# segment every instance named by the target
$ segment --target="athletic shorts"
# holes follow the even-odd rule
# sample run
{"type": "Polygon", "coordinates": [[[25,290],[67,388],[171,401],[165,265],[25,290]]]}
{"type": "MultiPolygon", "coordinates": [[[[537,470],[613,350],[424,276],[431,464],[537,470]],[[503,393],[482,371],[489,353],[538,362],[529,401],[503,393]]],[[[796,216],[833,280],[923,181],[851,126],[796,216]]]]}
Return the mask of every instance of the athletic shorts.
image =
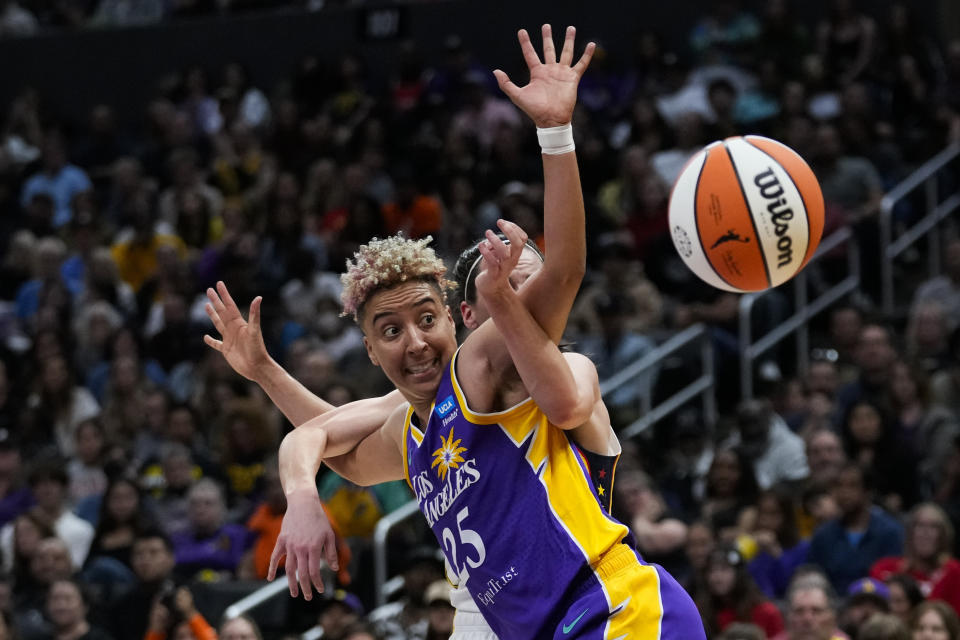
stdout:
{"type": "Polygon", "coordinates": [[[624,544],[616,547],[607,553],[595,570],[604,587],[592,586],[584,590],[568,609],[562,621],[553,634],[554,640],[707,640],[701,617],[690,596],[667,572],[657,565],[641,563],[635,550],[624,544]]]}

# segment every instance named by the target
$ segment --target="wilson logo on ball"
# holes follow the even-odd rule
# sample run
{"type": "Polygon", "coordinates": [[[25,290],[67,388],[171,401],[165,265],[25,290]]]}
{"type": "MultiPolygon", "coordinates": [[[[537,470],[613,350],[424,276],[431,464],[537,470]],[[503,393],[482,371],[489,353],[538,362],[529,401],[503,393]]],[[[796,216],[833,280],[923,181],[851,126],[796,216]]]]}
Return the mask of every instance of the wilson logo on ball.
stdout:
{"type": "Polygon", "coordinates": [[[732,292],[760,291],[786,282],[805,266],[816,250],[823,230],[824,210],[820,187],[811,169],[794,151],[779,142],[759,136],[743,136],[714,142],[695,154],[682,170],[673,188],[669,208],[669,221],[675,246],[683,260],[696,275],[712,286],[732,292]]]}
{"type": "Polygon", "coordinates": [[[777,238],[778,260],[777,268],[781,268],[792,263],[793,258],[792,245],[792,238],[787,233],[789,229],[787,222],[793,219],[793,211],[789,207],[786,200],[782,198],[784,191],[773,169],[768,167],[767,170],[755,176],[754,183],[760,190],[760,195],[769,201],[766,208],[771,216],[777,238]]]}

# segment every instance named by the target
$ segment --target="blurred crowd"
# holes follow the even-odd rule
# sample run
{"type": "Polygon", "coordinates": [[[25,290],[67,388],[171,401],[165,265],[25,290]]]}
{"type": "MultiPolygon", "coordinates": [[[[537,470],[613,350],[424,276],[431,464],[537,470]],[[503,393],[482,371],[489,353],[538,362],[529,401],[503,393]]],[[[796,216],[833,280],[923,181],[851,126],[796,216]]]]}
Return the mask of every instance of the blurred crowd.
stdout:
{"type": "MultiPolygon", "coordinates": [[[[206,288],[223,279],[241,307],[263,294],[263,331],[270,353],[310,390],[337,405],[390,389],[366,356],[358,328],[340,314],[338,271],[360,243],[384,234],[430,235],[449,263],[499,217],[516,221],[534,238],[542,238],[542,175],[536,139],[529,123],[497,90],[490,68],[452,35],[439,59],[427,61],[413,42],[402,45],[384,85],[370,83],[363,60],[350,53],[332,61],[309,57],[272,85],[259,85],[240,61],[220,69],[191,68],[161,81],[136,130],[118,124],[138,120],[101,103],[88,114],[53,113],[39,93],[26,88],[4,109],[0,141],[0,613],[0,638],[215,639],[219,613],[203,594],[263,580],[285,508],[274,452],[289,426],[255,383],[237,375],[201,338],[214,332],[203,310],[206,288]]],[[[719,421],[713,425],[692,405],[623,447],[613,512],[632,528],[642,554],[680,577],[700,607],[712,638],[960,640],[960,565],[954,530],[960,509],[960,239],[944,234],[944,274],[918,283],[893,318],[878,314],[877,216],[881,195],[951,141],[960,141],[960,40],[940,44],[918,27],[906,2],[867,16],[846,0],[834,0],[815,25],[796,20],[789,1],[769,0],[758,14],[725,0],[692,17],[687,47],[674,52],[652,31],[638,35],[633,59],[617,59],[601,47],[583,81],[574,128],[588,215],[589,269],[569,324],[569,341],[594,359],[603,380],[652,350],[664,337],[700,321],[708,325],[717,358],[719,421]],[[788,354],[775,352],[761,367],[758,398],[739,403],[737,297],[705,286],[682,265],[668,236],[668,190],[687,159],[708,141],[739,133],[761,133],[788,143],[809,161],[822,185],[827,210],[826,234],[850,226],[861,244],[862,289],[815,323],[813,361],[800,375],[788,354]]],[[[276,629],[260,619],[267,638],[319,624],[333,640],[447,638],[453,616],[438,554],[421,526],[403,526],[390,542],[390,573],[405,576],[394,601],[375,609],[370,540],[378,520],[412,498],[403,482],[362,489],[326,472],[317,486],[339,537],[340,572],[328,574],[328,597],[293,606],[276,629]]],[[[690,378],[683,356],[607,397],[617,429],[633,421],[645,386],[661,396],[690,378]]],[[[0,2],[0,37],[25,17],[80,5],[0,2]]],[[[792,313],[789,291],[765,297],[754,322],[760,331],[792,313]]],[[[843,276],[847,258],[840,249],[811,268],[811,282],[822,289],[843,276]]],[[[261,638],[253,620],[239,619],[219,628],[219,638],[261,638]]],[[[908,199],[893,212],[898,231],[919,219],[924,209],[908,199]]],[[[958,176],[947,172],[940,183],[952,189],[958,176]]]]}

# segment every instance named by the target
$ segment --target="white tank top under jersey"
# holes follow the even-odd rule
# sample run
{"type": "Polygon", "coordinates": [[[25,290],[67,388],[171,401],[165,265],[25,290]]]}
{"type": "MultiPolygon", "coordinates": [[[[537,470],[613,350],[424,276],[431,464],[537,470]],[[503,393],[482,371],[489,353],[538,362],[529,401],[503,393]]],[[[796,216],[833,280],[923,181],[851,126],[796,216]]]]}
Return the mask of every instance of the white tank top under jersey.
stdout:
{"type": "Polygon", "coordinates": [[[466,587],[455,583],[451,578],[454,574],[446,561],[445,566],[448,581],[451,585],[450,601],[455,610],[454,625],[454,631],[449,640],[498,640],[496,635],[489,626],[480,612],[478,607],[466,587]]]}

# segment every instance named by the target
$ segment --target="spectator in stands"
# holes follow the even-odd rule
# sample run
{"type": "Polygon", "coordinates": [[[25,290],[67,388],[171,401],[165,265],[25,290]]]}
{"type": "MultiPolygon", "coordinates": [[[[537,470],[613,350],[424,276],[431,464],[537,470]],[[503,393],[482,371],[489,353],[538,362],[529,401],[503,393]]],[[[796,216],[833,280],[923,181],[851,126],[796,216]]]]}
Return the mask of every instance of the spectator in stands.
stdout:
{"type": "Polygon", "coordinates": [[[911,310],[906,331],[906,356],[912,361],[917,362],[926,372],[932,372],[944,367],[949,361],[948,349],[949,327],[944,307],[939,301],[927,301],[918,304],[911,310]]]}
{"type": "Polygon", "coordinates": [[[76,428],[85,421],[95,417],[100,413],[100,407],[87,389],[77,384],[68,362],[63,355],[52,355],[42,361],[39,383],[36,390],[27,397],[27,418],[29,426],[27,448],[32,454],[42,447],[48,450],[52,440],[56,447],[55,453],[68,457],[73,456],[76,439],[76,428]]]}
{"type": "MultiPolygon", "coordinates": [[[[595,336],[588,334],[579,343],[584,352],[589,353],[596,364],[598,376],[604,381],[654,350],[656,346],[652,339],[628,327],[629,318],[634,314],[633,300],[613,289],[609,293],[593,296],[594,312],[599,321],[600,333],[595,336]]],[[[652,396],[656,373],[655,367],[634,381],[610,393],[605,400],[614,426],[627,425],[639,414],[639,398],[644,395],[652,396]]]]}
{"type": "Polygon", "coordinates": [[[921,492],[925,495],[930,495],[936,483],[943,475],[944,467],[949,456],[953,441],[960,432],[960,425],[955,414],[944,407],[931,404],[928,378],[922,371],[899,361],[894,365],[890,381],[890,399],[897,418],[896,433],[898,444],[915,459],[920,460],[918,474],[921,484],[921,492]]]}
{"type": "Polygon", "coordinates": [[[43,144],[43,169],[31,176],[25,183],[21,195],[21,206],[26,207],[36,195],[46,195],[53,199],[54,209],[53,226],[59,228],[68,223],[73,217],[72,205],[74,198],[92,190],[92,184],[86,173],[80,168],[68,162],[65,142],[60,132],[52,130],[45,134],[43,144]]]}
{"type": "Polygon", "coordinates": [[[17,291],[15,300],[17,317],[22,321],[28,323],[35,322],[37,314],[43,301],[52,295],[67,295],[67,286],[62,273],[62,267],[67,257],[67,247],[63,241],[55,237],[40,238],[36,245],[36,253],[31,271],[33,277],[22,285],[17,291]]]}
{"type": "Polygon", "coordinates": [[[850,640],[847,636],[837,629],[837,613],[833,593],[825,577],[817,571],[797,576],[792,582],[787,594],[786,631],[776,636],[773,640],[850,640]]]}
{"type": "Polygon", "coordinates": [[[160,463],[147,466],[143,473],[143,483],[152,489],[157,519],[169,536],[188,530],[189,525],[187,493],[196,481],[204,475],[202,469],[196,465],[189,450],[183,444],[166,444],[160,454],[160,463]]]}
{"type": "Polygon", "coordinates": [[[809,551],[809,541],[800,539],[796,519],[796,505],[791,496],[784,492],[765,491],[758,497],[756,526],[751,535],[757,546],[757,553],[749,562],[748,569],[761,591],[769,598],[782,598],[785,594],[795,570],[806,562],[809,551]]]}
{"type": "MultiPolygon", "coordinates": [[[[54,461],[44,461],[37,464],[30,474],[30,485],[37,502],[33,510],[37,518],[52,524],[57,536],[68,545],[74,568],[80,568],[86,559],[94,533],[93,526],[79,518],[67,509],[66,496],[68,479],[62,465],[54,461]]],[[[9,523],[0,532],[0,547],[5,555],[13,552],[13,527],[9,523]]]]}
{"type": "Polygon", "coordinates": [[[844,592],[854,580],[868,574],[870,567],[881,558],[889,556],[899,556],[903,548],[903,531],[902,526],[871,503],[872,489],[866,472],[855,463],[848,463],[840,472],[834,485],[834,495],[840,511],[839,517],[821,526],[812,537],[809,560],[824,569],[833,587],[840,592],[844,592]]]}
{"type": "Polygon", "coordinates": [[[67,471],[69,478],[69,501],[71,505],[78,505],[84,500],[102,495],[107,488],[108,480],[104,471],[105,455],[105,445],[103,428],[98,420],[90,419],[80,424],[76,431],[76,455],[67,462],[67,471]]]}
{"type": "Polygon", "coordinates": [[[715,453],[707,477],[702,514],[711,524],[711,528],[715,530],[719,539],[724,542],[732,542],[738,534],[744,532],[749,528],[746,523],[753,519],[754,507],[759,490],[753,470],[753,466],[744,454],[735,449],[723,448],[715,453]]]}
{"type": "Polygon", "coordinates": [[[169,637],[173,640],[217,640],[218,636],[215,630],[196,608],[192,594],[187,587],[183,586],[176,589],[172,594],[165,592],[163,597],[156,600],[151,609],[148,630],[142,640],[165,640],[169,637]],[[171,601],[173,605],[173,612],[167,607],[171,601]],[[172,599],[165,596],[172,595],[172,599]]]}
{"type": "Polygon", "coordinates": [[[137,580],[130,590],[113,603],[109,610],[110,630],[119,638],[143,638],[147,630],[152,606],[162,591],[172,586],[172,577],[175,564],[174,549],[171,542],[161,530],[142,531],[134,541],[131,557],[132,568],[137,580]]]}
{"type": "Polygon", "coordinates": [[[853,0],[833,0],[829,16],[817,26],[817,49],[827,68],[827,76],[838,85],[842,87],[861,77],[868,69],[875,54],[876,46],[876,23],[872,18],[856,11],[853,0]]]}
{"type": "Polygon", "coordinates": [[[112,636],[88,622],[90,603],[80,583],[70,579],[54,581],[50,587],[47,599],[47,614],[52,624],[52,633],[43,640],[62,640],[68,638],[72,640],[112,640],[112,636]]]}
{"type": "Polygon", "coordinates": [[[909,625],[912,620],[915,608],[926,599],[916,581],[906,574],[895,574],[886,580],[889,596],[890,612],[900,618],[904,623],[909,625]]]}
{"type": "Polygon", "coordinates": [[[862,399],[853,405],[842,428],[841,434],[848,456],[871,474],[878,499],[885,508],[894,513],[910,508],[919,499],[919,487],[917,473],[918,460],[912,452],[904,449],[897,441],[893,419],[884,405],[862,399]]]}
{"type": "Polygon", "coordinates": [[[134,480],[124,476],[119,476],[112,479],[103,496],[95,534],[90,552],[91,560],[104,557],[111,558],[132,569],[132,555],[134,542],[142,533],[155,528],[153,517],[144,503],[139,486],[134,480]]]}
{"type": "Polygon", "coordinates": [[[830,487],[841,469],[848,460],[840,437],[830,429],[822,428],[813,432],[808,438],[806,448],[807,459],[810,468],[809,485],[824,488],[830,487]]]}
{"type": "Polygon", "coordinates": [[[111,248],[113,258],[116,263],[120,278],[136,292],[140,290],[143,285],[157,276],[161,261],[174,262],[186,254],[186,248],[182,240],[174,235],[157,231],[150,211],[152,195],[146,192],[138,194],[132,219],[132,234],[126,239],[120,241],[111,248]]]}
{"type": "Polygon", "coordinates": [[[960,640],[960,621],[955,610],[943,602],[932,600],[920,604],[916,609],[912,624],[913,640],[960,640]]]}
{"type": "Polygon", "coordinates": [[[857,354],[862,330],[864,326],[864,319],[862,311],[857,306],[840,304],[829,313],[828,343],[837,353],[837,365],[840,382],[845,384],[854,380],[857,376],[859,369],[858,358],[857,354]]]}
{"type": "Polygon", "coordinates": [[[263,640],[262,634],[259,628],[253,619],[245,615],[227,620],[221,624],[219,632],[219,640],[263,640]]]}
{"type": "Polygon", "coordinates": [[[750,622],[760,627],[769,639],[783,631],[784,625],[780,612],[773,603],[764,597],[748,572],[742,555],[732,547],[722,546],[711,553],[706,564],[703,584],[705,588],[694,596],[710,636],[718,634],[734,622],[750,622]]]}
{"type": "Polygon", "coordinates": [[[946,601],[956,609],[960,606],[960,563],[953,557],[954,529],[946,513],[935,503],[922,503],[911,511],[906,524],[903,556],[879,559],[870,570],[870,576],[885,581],[897,574],[906,574],[916,580],[924,596],[946,601]]]}
{"type": "Polygon", "coordinates": [[[174,546],[178,573],[185,577],[210,581],[225,577],[233,577],[249,545],[249,533],[244,526],[226,522],[226,502],[221,487],[213,480],[204,478],[198,481],[187,494],[189,526],[185,531],[175,534],[171,538],[174,546]]]}
{"type": "Polygon", "coordinates": [[[631,527],[638,549],[646,561],[658,564],[674,574],[683,567],[683,549],[687,542],[688,527],[684,522],[669,510],[661,493],[650,477],[640,470],[624,469],[617,474],[615,486],[616,496],[614,502],[614,514],[617,519],[631,527]]]}
{"type": "MultiPolygon", "coordinates": [[[[335,589],[328,598],[321,600],[321,612],[319,613],[318,624],[323,631],[323,637],[337,640],[343,637],[346,630],[361,621],[364,613],[363,604],[357,596],[342,589],[335,589]]],[[[449,593],[449,585],[445,583],[445,592],[449,593]]]]}
{"type": "Polygon", "coordinates": [[[916,308],[920,303],[934,301],[942,305],[951,331],[960,326],[960,238],[953,238],[946,243],[944,254],[944,273],[921,284],[914,295],[911,307],[916,308]]]}
{"type": "Polygon", "coordinates": [[[911,640],[909,628],[906,623],[899,618],[890,614],[879,613],[873,615],[860,626],[857,632],[857,640],[911,640]]]}
{"type": "Polygon", "coordinates": [[[870,400],[881,403],[887,399],[889,379],[897,354],[893,346],[890,330],[884,326],[872,323],[864,325],[860,331],[855,354],[856,363],[859,370],[857,379],[841,387],[837,397],[837,420],[836,424],[838,428],[847,421],[848,415],[854,404],[861,400],[870,400]]]}
{"type": "Polygon", "coordinates": [[[391,640],[399,640],[410,637],[424,637],[428,626],[428,612],[425,600],[426,592],[430,585],[443,578],[443,566],[434,549],[428,546],[424,546],[407,553],[407,565],[403,572],[403,595],[401,599],[381,606],[371,612],[367,619],[377,633],[391,640]]]}
{"type": "Polygon", "coordinates": [[[428,625],[425,640],[447,640],[454,631],[454,618],[455,608],[451,605],[449,584],[445,579],[433,583],[429,586],[425,594],[425,599],[428,609],[428,625]]]}
{"type": "Polygon", "coordinates": [[[664,184],[670,185],[674,184],[686,162],[701,148],[705,141],[702,116],[694,111],[689,111],[678,116],[675,125],[676,145],[672,148],[658,151],[651,156],[651,163],[654,169],[664,184]]]}
{"type": "Polygon", "coordinates": [[[43,540],[55,537],[53,529],[49,524],[38,518],[34,513],[26,512],[13,520],[13,546],[12,553],[3,555],[3,569],[5,573],[11,573],[18,589],[28,586],[31,580],[31,566],[33,558],[43,540]]]}
{"type": "Polygon", "coordinates": [[[885,584],[872,578],[862,578],[851,584],[847,593],[847,597],[839,616],[839,626],[852,637],[859,638],[858,631],[864,623],[875,615],[889,613],[889,591],[885,584]]]}
{"type": "Polygon", "coordinates": [[[228,479],[227,491],[231,504],[245,514],[249,513],[253,502],[258,501],[263,494],[263,478],[265,471],[265,464],[277,445],[278,435],[265,410],[258,402],[247,400],[236,400],[226,413],[222,437],[223,443],[218,449],[221,453],[221,463],[228,479]]]}
{"type": "Polygon", "coordinates": [[[769,489],[780,484],[795,485],[807,478],[809,471],[804,444],[801,438],[792,432],[781,417],[773,411],[771,403],[766,400],[747,400],[740,404],[737,411],[738,440],[734,440],[752,465],[758,486],[762,489],[769,489]]]}
{"type": "Polygon", "coordinates": [[[15,609],[17,617],[17,625],[25,637],[30,637],[46,632],[48,625],[43,615],[45,603],[50,587],[59,580],[70,580],[74,573],[69,550],[66,544],[58,538],[54,537],[42,540],[31,561],[29,582],[24,586],[18,587],[15,602],[15,609]]]}
{"type": "MultiPolygon", "coordinates": [[[[20,447],[12,435],[8,427],[0,428],[0,527],[4,526],[29,509],[34,503],[34,499],[24,477],[20,447]]],[[[0,377],[6,379],[5,368],[0,364],[0,369],[4,372],[0,377]]]]}

